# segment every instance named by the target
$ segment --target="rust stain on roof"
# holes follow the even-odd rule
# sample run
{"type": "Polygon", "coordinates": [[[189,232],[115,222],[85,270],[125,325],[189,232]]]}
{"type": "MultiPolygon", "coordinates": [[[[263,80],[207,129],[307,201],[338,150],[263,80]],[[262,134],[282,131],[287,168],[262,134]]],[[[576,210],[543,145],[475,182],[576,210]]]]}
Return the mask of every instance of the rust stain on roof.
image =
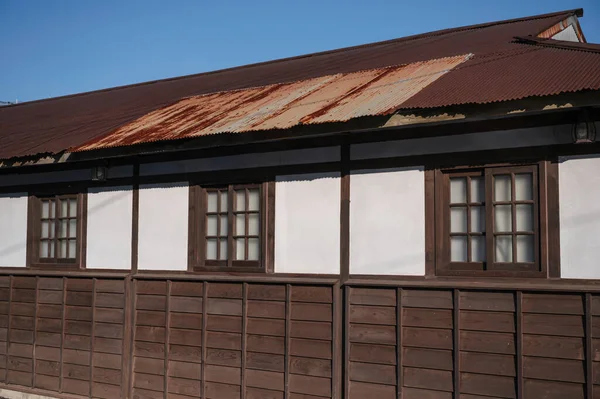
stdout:
{"type": "Polygon", "coordinates": [[[289,83],[271,85],[240,90],[220,92],[190,97],[149,113],[125,125],[102,137],[90,141],[70,150],[81,151],[200,136],[222,133],[240,133],[259,130],[286,129],[301,125],[346,121],[360,117],[390,114],[402,106],[404,102],[454,68],[472,56],[468,54],[397,66],[331,75],[289,83]]]}

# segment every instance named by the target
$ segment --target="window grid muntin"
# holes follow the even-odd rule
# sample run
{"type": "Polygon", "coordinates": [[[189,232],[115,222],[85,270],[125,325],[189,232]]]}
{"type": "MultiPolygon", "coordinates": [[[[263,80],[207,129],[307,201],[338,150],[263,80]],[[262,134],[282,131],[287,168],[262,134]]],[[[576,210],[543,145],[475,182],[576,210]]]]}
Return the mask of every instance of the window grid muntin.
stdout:
{"type": "Polygon", "coordinates": [[[76,195],[58,195],[54,196],[44,196],[39,198],[38,206],[39,208],[39,232],[37,254],[39,261],[43,263],[76,263],[78,256],[78,231],[80,222],[79,217],[79,197],[76,195]],[[67,226],[65,236],[61,238],[61,225],[64,220],[67,226]],[[75,220],[74,236],[71,238],[70,225],[70,220],[75,220]],[[43,256],[41,251],[43,245],[47,245],[47,253],[52,256],[43,256]],[[48,237],[44,237],[44,222],[48,222],[48,237]],[[48,203],[48,217],[44,218],[44,203],[48,203]],[[61,256],[61,243],[65,241],[65,256],[61,256]],[[70,201],[74,201],[74,212],[71,212],[70,201]],[[66,212],[63,212],[62,207],[63,202],[66,203],[66,212]],[[73,240],[73,248],[71,249],[69,244],[73,240]],[[51,237],[50,235],[50,225],[53,229],[51,237]]]}

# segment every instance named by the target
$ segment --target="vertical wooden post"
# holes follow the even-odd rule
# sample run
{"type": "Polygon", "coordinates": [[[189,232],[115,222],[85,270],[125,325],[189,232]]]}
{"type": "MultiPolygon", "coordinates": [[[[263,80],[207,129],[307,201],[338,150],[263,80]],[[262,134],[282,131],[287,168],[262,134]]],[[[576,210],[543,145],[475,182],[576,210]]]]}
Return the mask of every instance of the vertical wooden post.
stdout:
{"type": "Polygon", "coordinates": [[[333,399],[342,399],[342,394],[341,390],[342,362],[343,335],[342,318],[343,309],[342,296],[342,284],[338,281],[333,287],[333,315],[332,338],[332,395],[333,399]]]}
{"type": "Polygon", "coordinates": [[[349,320],[350,306],[350,292],[351,288],[345,285],[344,286],[344,302],[343,300],[344,310],[342,315],[343,323],[343,332],[340,338],[343,342],[344,351],[343,354],[343,362],[342,375],[344,390],[343,398],[349,398],[350,393],[349,392],[349,367],[350,351],[349,334],[350,324],[349,320]]]}
{"type": "Polygon", "coordinates": [[[14,277],[11,275],[9,278],[9,299],[7,328],[6,345],[6,366],[5,364],[6,371],[5,376],[5,380],[8,385],[9,382],[9,371],[8,366],[10,357],[9,352],[10,354],[10,345],[11,327],[12,309],[13,287],[13,283],[14,277]]]}
{"type": "Polygon", "coordinates": [[[63,357],[65,336],[65,332],[66,328],[65,324],[66,314],[66,308],[67,286],[67,278],[63,276],[63,295],[62,308],[61,331],[61,338],[60,355],[59,353],[60,358],[59,373],[59,392],[63,393],[62,392],[64,375],[63,368],[63,357]]]}
{"type": "Polygon", "coordinates": [[[397,398],[402,399],[403,383],[402,352],[402,288],[397,288],[396,293],[396,360],[396,374],[397,398]]]}
{"type": "Polygon", "coordinates": [[[593,362],[593,339],[592,297],[590,293],[585,293],[585,346],[586,350],[585,359],[586,379],[585,377],[586,385],[586,398],[594,398],[594,385],[593,362]]]}
{"type": "Polygon", "coordinates": [[[206,374],[205,370],[206,366],[207,348],[206,349],[207,341],[207,321],[208,317],[207,313],[208,291],[208,284],[205,280],[203,283],[203,291],[202,314],[202,326],[201,337],[202,341],[201,348],[201,376],[200,397],[204,399],[205,398],[206,384],[205,378],[206,374]]]}
{"type": "Polygon", "coordinates": [[[453,354],[454,384],[454,398],[459,399],[461,395],[460,394],[461,389],[460,378],[460,369],[461,371],[460,362],[460,291],[457,289],[453,289],[453,344],[454,350],[453,354]]]}
{"type": "Polygon", "coordinates": [[[246,370],[247,348],[247,329],[248,309],[247,305],[248,289],[248,285],[245,281],[242,285],[243,289],[242,296],[242,318],[241,355],[242,356],[241,363],[241,399],[246,399],[246,370]]]}
{"type": "Polygon", "coordinates": [[[350,249],[350,225],[349,227],[350,219],[350,145],[345,143],[341,147],[341,198],[340,209],[340,276],[342,283],[348,280],[350,272],[349,273],[350,249]]]}
{"type": "Polygon", "coordinates": [[[138,243],[139,233],[139,173],[140,166],[137,159],[133,166],[133,176],[132,199],[132,230],[131,253],[131,270],[134,274],[138,269],[138,259],[139,247],[138,243]]]}
{"type": "Polygon", "coordinates": [[[96,278],[92,278],[92,306],[91,332],[90,353],[90,369],[89,374],[90,388],[89,386],[90,397],[94,396],[92,391],[93,387],[93,376],[94,356],[95,342],[94,344],[95,339],[96,301],[96,278]]]}
{"type": "Polygon", "coordinates": [[[286,291],[285,314],[285,337],[284,362],[285,360],[284,369],[284,398],[289,399],[290,397],[289,382],[290,366],[291,327],[291,284],[286,284],[286,291]]]}
{"type": "Polygon", "coordinates": [[[516,377],[517,395],[517,399],[523,399],[524,396],[523,391],[524,386],[523,373],[523,352],[522,348],[523,342],[523,325],[522,302],[523,300],[522,295],[522,291],[517,291],[516,294],[515,319],[516,323],[516,334],[515,338],[516,354],[516,377]]]}
{"type": "Polygon", "coordinates": [[[36,368],[37,370],[36,363],[36,349],[38,316],[39,300],[39,276],[36,276],[35,301],[34,319],[34,323],[33,334],[34,338],[32,346],[32,387],[36,388],[36,368]]]}
{"type": "Polygon", "coordinates": [[[171,280],[167,280],[166,304],[165,309],[165,331],[164,364],[164,398],[168,399],[169,395],[168,387],[169,375],[169,351],[170,329],[170,310],[171,288],[171,280]]]}
{"type": "Polygon", "coordinates": [[[131,397],[133,364],[133,330],[135,327],[135,296],[133,292],[133,281],[131,275],[127,275],[124,280],[125,301],[123,341],[122,370],[122,397],[127,398],[131,397]]]}

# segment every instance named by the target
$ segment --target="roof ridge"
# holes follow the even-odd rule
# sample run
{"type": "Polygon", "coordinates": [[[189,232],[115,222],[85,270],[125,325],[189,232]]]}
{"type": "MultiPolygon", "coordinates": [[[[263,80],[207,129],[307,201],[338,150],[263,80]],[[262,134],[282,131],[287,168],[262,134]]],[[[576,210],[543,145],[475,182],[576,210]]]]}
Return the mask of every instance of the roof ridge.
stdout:
{"type": "Polygon", "coordinates": [[[515,41],[520,44],[548,47],[564,50],[580,51],[594,53],[600,53],[600,44],[574,42],[557,40],[550,38],[540,38],[532,36],[515,36],[515,41]]]}
{"type": "Polygon", "coordinates": [[[87,95],[148,85],[214,74],[277,63],[347,51],[390,44],[399,42],[408,41],[454,33],[500,25],[533,20],[550,18],[555,16],[570,15],[583,16],[583,9],[579,8],[549,13],[510,19],[444,29],[376,42],[363,44],[318,52],[277,59],[220,69],[192,74],[148,81],[83,92],[13,104],[1,107],[0,110],[26,106],[29,104],[36,104],[41,102],[58,100],[87,95]]]}

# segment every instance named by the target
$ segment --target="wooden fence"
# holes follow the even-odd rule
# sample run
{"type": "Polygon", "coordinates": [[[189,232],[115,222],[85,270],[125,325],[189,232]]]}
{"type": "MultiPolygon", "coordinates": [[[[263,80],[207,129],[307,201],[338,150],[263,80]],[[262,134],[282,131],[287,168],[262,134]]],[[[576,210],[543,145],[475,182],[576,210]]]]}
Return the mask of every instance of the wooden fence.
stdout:
{"type": "Polygon", "coordinates": [[[204,397],[217,399],[420,398],[592,398],[600,396],[600,346],[600,290],[593,285],[569,286],[547,284],[547,288],[499,288],[492,284],[473,287],[447,282],[443,287],[424,282],[351,281],[342,286],[334,279],[265,278],[228,281],[136,276],[96,276],[82,274],[75,277],[32,275],[8,275],[0,277],[0,388],[67,398],[99,398],[180,399],[204,397]]]}

